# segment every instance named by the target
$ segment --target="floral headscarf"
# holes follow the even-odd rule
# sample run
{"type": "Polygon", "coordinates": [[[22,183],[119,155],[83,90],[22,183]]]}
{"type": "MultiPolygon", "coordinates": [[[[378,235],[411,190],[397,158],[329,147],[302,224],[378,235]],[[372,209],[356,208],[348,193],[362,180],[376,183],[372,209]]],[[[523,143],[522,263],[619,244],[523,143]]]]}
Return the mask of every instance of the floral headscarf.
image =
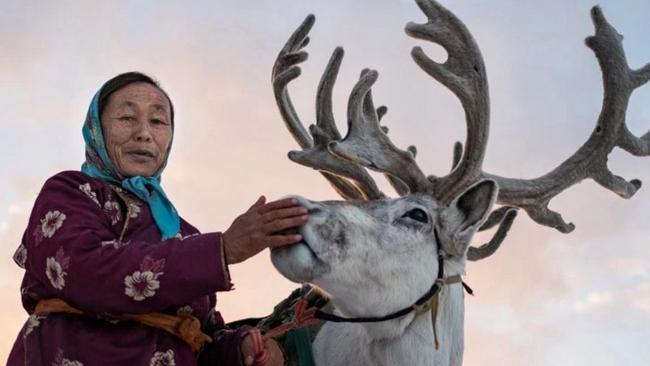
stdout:
{"type": "Polygon", "coordinates": [[[99,99],[101,88],[92,99],[82,131],[85,143],[86,160],[83,164],[81,170],[89,176],[119,185],[135,195],[149,205],[154,220],[161,233],[163,239],[174,238],[180,231],[180,219],[176,210],[170,202],[160,184],[161,180],[161,173],[166,165],[171,147],[171,142],[162,165],[154,175],[150,177],[136,176],[125,178],[117,171],[107,152],[99,114],[99,99]]]}

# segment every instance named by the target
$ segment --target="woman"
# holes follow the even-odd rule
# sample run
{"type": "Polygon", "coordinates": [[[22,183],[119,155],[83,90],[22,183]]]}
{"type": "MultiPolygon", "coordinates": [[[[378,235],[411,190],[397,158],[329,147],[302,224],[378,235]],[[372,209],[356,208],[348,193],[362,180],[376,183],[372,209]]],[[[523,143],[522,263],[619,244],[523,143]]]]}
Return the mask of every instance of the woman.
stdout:
{"type": "MultiPolygon", "coordinates": [[[[160,176],[166,165],[173,137],[174,115],[171,100],[153,79],[141,73],[128,73],[119,75],[105,83],[92,100],[83,129],[87,157],[81,171],[64,171],[48,179],[37,198],[21,245],[15,255],[16,262],[26,270],[21,289],[23,304],[30,316],[16,340],[8,361],[8,365],[197,365],[251,365],[261,350],[257,333],[249,328],[227,329],[219,313],[215,311],[216,291],[229,291],[232,287],[227,266],[247,259],[265,248],[295,243],[302,238],[294,234],[276,234],[304,224],[307,220],[307,211],[290,198],[266,204],[263,196],[226,231],[202,234],[179,216],[160,185],[160,176]]],[[[264,345],[273,365],[282,364],[282,353],[272,340],[266,340],[264,345]]]]}

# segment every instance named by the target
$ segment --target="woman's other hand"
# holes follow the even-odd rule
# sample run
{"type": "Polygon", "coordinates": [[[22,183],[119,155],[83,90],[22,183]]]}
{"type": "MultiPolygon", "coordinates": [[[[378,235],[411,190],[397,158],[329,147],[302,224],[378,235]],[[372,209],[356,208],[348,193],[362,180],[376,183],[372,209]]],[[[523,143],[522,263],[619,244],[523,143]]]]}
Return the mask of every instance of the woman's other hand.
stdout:
{"type": "Polygon", "coordinates": [[[245,213],[236,218],[229,228],[222,235],[227,264],[233,264],[241,262],[258,253],[268,247],[275,247],[292,244],[302,240],[302,235],[291,233],[283,234],[282,231],[304,225],[308,220],[307,209],[301,206],[296,199],[290,198],[265,203],[265,197],[261,196],[245,213]]]}
{"type": "Polygon", "coordinates": [[[246,335],[241,344],[241,351],[245,366],[281,366],[285,365],[283,352],[275,340],[271,338],[264,339],[258,329],[253,328],[248,335],[246,335]]]}

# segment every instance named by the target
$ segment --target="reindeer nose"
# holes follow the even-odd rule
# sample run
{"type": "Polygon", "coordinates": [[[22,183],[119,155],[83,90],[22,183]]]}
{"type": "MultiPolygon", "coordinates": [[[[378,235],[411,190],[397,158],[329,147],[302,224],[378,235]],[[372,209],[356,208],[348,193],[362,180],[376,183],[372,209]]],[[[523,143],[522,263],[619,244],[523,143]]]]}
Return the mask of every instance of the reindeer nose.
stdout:
{"type": "Polygon", "coordinates": [[[308,214],[311,215],[316,215],[322,212],[323,210],[319,207],[313,206],[315,207],[312,207],[308,208],[308,214]]]}

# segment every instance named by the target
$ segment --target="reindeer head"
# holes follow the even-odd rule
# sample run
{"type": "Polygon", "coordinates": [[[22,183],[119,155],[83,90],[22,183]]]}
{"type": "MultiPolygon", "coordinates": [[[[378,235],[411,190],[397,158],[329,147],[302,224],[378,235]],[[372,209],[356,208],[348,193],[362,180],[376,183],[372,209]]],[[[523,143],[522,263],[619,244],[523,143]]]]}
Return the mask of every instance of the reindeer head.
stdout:
{"type": "Polygon", "coordinates": [[[279,54],[273,69],[273,80],[275,97],[286,125],[303,150],[288,153],[294,162],[319,170],[347,202],[303,202],[311,211],[310,222],[301,230],[306,242],[289,248],[277,249],[272,252],[273,263],[287,278],[300,282],[313,282],[336,294],[354,297],[360,280],[381,289],[416,283],[420,291],[407,297],[416,298],[423,287],[429,286],[437,268],[436,258],[438,250],[463,269],[465,259],[478,260],[493,254],[503,241],[520,207],[535,221],[565,233],[572,232],[574,226],[548,207],[549,201],[563,190],[588,177],[624,198],[630,198],[640,187],[640,180],[627,181],[611,173],[607,167],[607,157],[614,147],[619,147],[635,155],[650,155],[650,132],[640,138],[633,136],[625,126],[625,112],[631,93],[650,79],[650,64],[639,70],[632,70],[627,65],[619,33],[606,21],[599,7],[592,8],[592,18],[597,32],[585,42],[596,54],[603,74],[605,97],[597,125],[589,139],[571,156],[549,173],[534,179],[507,178],[483,172],[482,168],[489,127],[489,99],[487,77],[481,54],[472,36],[463,23],[450,12],[433,0],[415,0],[429,20],[423,24],[408,23],[406,31],[410,36],[437,43],[447,51],[448,57],[444,63],[434,62],[418,46],[411,51],[415,62],[429,75],[451,90],[460,100],[466,114],[467,134],[465,144],[455,143],[452,171],[443,177],[426,176],[415,163],[416,148],[412,146],[402,150],[393,145],[387,135],[389,129],[379,124],[387,108],[374,106],[370,89],[378,77],[377,71],[363,70],[349,98],[347,115],[348,131],[344,138],[337,130],[332,111],[332,90],[343,56],[342,48],[335,49],[318,86],[315,123],[307,131],[296,114],[287,91],[287,84],[301,74],[297,65],[308,57],[302,49],[309,43],[308,33],[315,21],[311,14],[294,33],[279,54]],[[365,169],[383,172],[401,198],[389,199],[379,189],[365,169]],[[490,241],[479,247],[469,246],[474,231],[498,226],[498,230],[490,241]],[[503,206],[490,212],[494,201],[503,206]],[[382,276],[375,275],[378,267],[382,268],[382,276]]]}
{"type": "Polygon", "coordinates": [[[408,302],[413,303],[429,289],[438,272],[438,255],[443,255],[448,262],[447,271],[462,272],[467,251],[473,235],[486,218],[496,197],[498,189],[493,181],[484,180],[471,187],[448,206],[442,205],[429,194],[412,194],[396,199],[381,199],[369,201],[344,202],[338,201],[313,202],[301,197],[296,197],[309,211],[310,221],[300,229],[304,242],[288,247],[272,249],[272,262],[284,276],[295,282],[315,284],[331,295],[339,307],[348,314],[360,315],[368,313],[367,303],[382,304],[373,308],[378,314],[393,311],[408,302]]]}

